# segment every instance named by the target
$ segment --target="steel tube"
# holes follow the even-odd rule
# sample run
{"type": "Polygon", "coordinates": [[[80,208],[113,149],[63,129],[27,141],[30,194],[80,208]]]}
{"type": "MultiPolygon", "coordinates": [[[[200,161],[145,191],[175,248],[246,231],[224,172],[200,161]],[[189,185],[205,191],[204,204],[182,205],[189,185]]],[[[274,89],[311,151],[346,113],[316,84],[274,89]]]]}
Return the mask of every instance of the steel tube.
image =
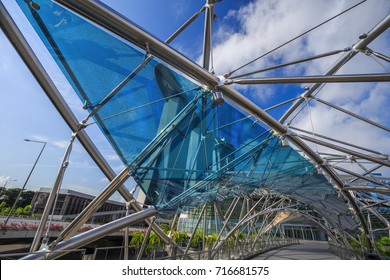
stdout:
{"type": "MultiPolygon", "coordinates": [[[[96,1],[88,1],[88,2],[77,0],[69,1],[59,0],[59,2],[73,10],[77,11],[90,19],[140,47],[145,48],[145,42],[149,42],[149,46],[152,52],[155,51],[158,57],[164,60],[168,63],[182,71],[199,82],[213,88],[218,85],[218,78],[217,78],[180,54],[130,22],[107,7],[96,1]],[[108,22],[107,18],[111,19],[108,22]]],[[[221,86],[220,89],[228,99],[246,111],[256,116],[267,125],[275,129],[280,133],[285,133],[286,129],[279,123],[263,111],[250,101],[235,91],[225,86],[221,86]]],[[[376,34],[384,31],[388,27],[382,28],[390,23],[390,16],[378,25],[379,27],[373,29],[368,37],[373,41],[372,37],[376,34]]],[[[368,38],[363,40],[368,42],[368,38]]]]}
{"type": "Polygon", "coordinates": [[[55,259],[66,254],[71,250],[84,246],[92,242],[110,234],[123,228],[152,217],[158,215],[158,212],[154,209],[146,209],[140,212],[134,213],[129,216],[118,219],[114,221],[75,236],[74,236],[68,240],[58,243],[55,249],[51,251],[43,250],[37,252],[29,255],[21,259],[25,260],[44,259],[55,259]]]}
{"type": "Polygon", "coordinates": [[[205,6],[204,6],[188,20],[173,34],[166,40],[166,43],[170,43],[184,30],[196,19],[198,18],[201,13],[205,10],[205,6]]]}
{"type": "MultiPolygon", "coordinates": [[[[128,260],[129,252],[129,227],[125,227],[124,234],[124,260],[128,260]]],[[[126,216],[129,216],[129,205],[127,202],[126,207],[126,216]]]]}
{"type": "MultiPolygon", "coordinates": [[[[383,155],[383,154],[377,151],[363,147],[353,144],[349,143],[339,140],[329,137],[325,136],[321,134],[315,133],[305,130],[296,127],[290,126],[288,127],[293,130],[298,131],[311,135],[325,139],[334,142],[352,147],[369,152],[374,154],[383,155]]],[[[332,156],[338,157],[342,157],[344,156],[333,155],[332,156]]]]}
{"type": "Polygon", "coordinates": [[[214,13],[214,0],[206,0],[206,11],[205,15],[204,32],[203,53],[203,67],[210,72],[212,45],[212,28],[214,13]]]}
{"type": "Polygon", "coordinates": [[[202,218],[203,214],[205,211],[207,205],[205,204],[202,209],[197,220],[191,235],[185,250],[184,250],[183,254],[183,258],[187,253],[191,245],[192,240],[196,232],[202,218]]]}
{"type": "Polygon", "coordinates": [[[317,100],[316,101],[335,109],[349,115],[358,119],[362,121],[389,132],[390,132],[390,128],[387,127],[375,122],[363,117],[359,116],[359,115],[349,111],[345,109],[326,101],[319,98],[313,97],[311,98],[315,100],[317,100]]]}
{"type": "MultiPolygon", "coordinates": [[[[213,88],[219,85],[219,79],[204,69],[147,33],[124,18],[112,12],[109,8],[94,1],[68,1],[60,0],[58,2],[79,13],[123,38],[144,49],[147,42],[152,53],[175,68],[204,85],[213,88]]],[[[277,133],[282,135],[286,133],[287,129],[280,123],[267,114],[253,103],[231,88],[222,85],[218,88],[224,95],[224,97],[232,102],[237,106],[243,109],[247,112],[255,116],[261,121],[273,129],[277,133]]],[[[302,141],[295,137],[291,136],[289,140],[299,147],[317,164],[322,165],[323,160],[302,141]]],[[[336,173],[327,166],[322,166],[323,170],[334,180],[336,186],[341,190],[342,184],[336,173]]],[[[351,203],[360,219],[365,232],[368,233],[368,229],[365,222],[364,218],[361,214],[354,200],[346,194],[347,198],[351,203]]]]}
{"type": "MultiPolygon", "coordinates": [[[[79,131],[79,122],[61,95],[61,94],[40,62],[24,37],[2,3],[0,1],[0,25],[3,31],[13,45],[15,49],[44,91],[50,100],[71,130],[73,132],[79,131]]],[[[80,131],[77,136],[77,138],[87,152],[109,180],[112,180],[116,175],[94,144],[85,131],[80,131]]],[[[121,186],[118,191],[127,202],[131,199],[131,195],[125,187],[121,186]]]]}
{"type": "MultiPolygon", "coordinates": [[[[359,49],[364,49],[370,43],[374,40],[390,26],[390,15],[389,15],[375,26],[367,35],[365,38],[359,40],[353,47],[353,51],[345,54],[324,74],[327,75],[331,75],[337,72],[340,68],[357,54],[359,49]]],[[[300,99],[291,106],[283,115],[280,120],[281,123],[284,123],[291,114],[303,103],[304,99],[300,99]]],[[[312,85],[309,90],[305,91],[303,95],[306,98],[311,96],[323,83],[317,83],[312,85]]]]}
{"type": "Polygon", "coordinates": [[[276,77],[266,78],[248,79],[226,80],[224,84],[238,84],[245,85],[268,84],[283,84],[306,83],[342,83],[375,82],[390,82],[390,74],[367,74],[363,75],[334,75],[312,76],[290,77],[276,77]]]}
{"type": "MultiPolygon", "coordinates": [[[[153,219],[149,218],[147,219],[145,219],[145,221],[148,225],[153,224],[152,227],[153,231],[167,244],[171,244],[171,245],[176,247],[178,253],[183,254],[184,252],[184,250],[180,247],[167,235],[164,232],[156,223],[154,223],[153,219]]],[[[139,212],[143,211],[143,209],[141,205],[137,202],[133,200],[130,202],[130,206],[137,212],[139,212]]],[[[187,256],[187,259],[193,259],[189,256],[187,256]]]]}
{"type": "MultiPolygon", "coordinates": [[[[20,191],[17,196],[13,205],[10,210],[8,215],[5,221],[4,220],[4,225],[6,225],[16,206],[18,201],[22,194],[38,162],[46,146],[46,142],[40,141],[32,141],[33,142],[42,143],[44,144],[39,153],[25,181],[20,191]]],[[[7,180],[4,186],[4,190],[5,188],[5,187],[9,180],[7,180]]],[[[31,141],[31,140],[24,139],[26,140],[24,141],[31,141]]]]}
{"type": "Polygon", "coordinates": [[[155,218],[156,217],[152,217],[153,222],[150,224],[144,237],[144,239],[142,243],[141,247],[138,253],[136,260],[140,260],[146,247],[147,243],[149,239],[153,224],[154,224],[155,218]]]}
{"type": "Polygon", "coordinates": [[[85,208],[83,210],[59,235],[55,242],[57,242],[68,239],[76,232],[77,232],[80,227],[87,222],[90,217],[107,201],[118,188],[121,185],[131,176],[126,167],[117,175],[99,195],[95,197],[93,201],[85,208]]]}
{"type": "Polygon", "coordinates": [[[59,169],[56,176],[56,179],[51,190],[48,198],[40,221],[30,248],[30,252],[34,252],[38,250],[41,242],[42,234],[43,230],[46,225],[48,217],[54,206],[55,210],[55,200],[60,187],[63,180],[63,176],[68,165],[69,156],[70,156],[73,144],[75,139],[75,135],[72,135],[71,139],[66,149],[59,169]]]}
{"type": "Polygon", "coordinates": [[[384,194],[390,194],[390,188],[373,186],[369,186],[351,185],[347,185],[343,188],[346,190],[350,191],[367,192],[372,192],[384,194]]]}
{"type": "Polygon", "coordinates": [[[268,71],[273,70],[284,67],[290,66],[292,65],[317,59],[322,58],[333,55],[343,52],[349,51],[349,49],[346,49],[342,50],[338,50],[325,53],[307,58],[293,61],[291,62],[280,64],[273,66],[254,71],[234,76],[235,77],[230,77],[230,79],[235,79],[243,77],[268,71]]]}
{"type": "Polygon", "coordinates": [[[228,233],[223,237],[225,238],[221,240],[214,246],[212,256],[211,254],[211,259],[213,259],[216,254],[218,250],[229,237],[233,235],[238,228],[242,226],[243,223],[248,222],[253,219],[261,215],[268,214],[266,213],[278,211],[282,210],[282,208],[270,209],[267,208],[266,210],[256,213],[249,217],[247,217],[241,221],[228,233]]]}
{"type": "Polygon", "coordinates": [[[200,66],[190,60],[167,45],[145,31],[127,19],[99,1],[66,0],[58,0],[55,1],[93,21],[135,45],[145,50],[147,44],[151,54],[159,58],[198,81],[198,70],[208,74],[203,75],[201,83],[207,85],[218,84],[218,79],[217,78],[200,66]]]}
{"type": "MultiPolygon", "coordinates": [[[[378,169],[382,167],[382,165],[378,165],[368,170],[362,174],[360,175],[364,176],[370,174],[378,169]]],[[[358,180],[358,178],[354,179],[353,179],[348,183],[352,183],[358,180]]]]}
{"type": "Polygon", "coordinates": [[[387,56],[383,54],[376,52],[372,52],[372,54],[379,58],[388,62],[390,62],[390,57],[387,56]]]}
{"type": "Polygon", "coordinates": [[[363,154],[352,150],[350,149],[344,148],[340,146],[334,145],[330,143],[317,139],[303,135],[298,135],[298,137],[304,140],[323,146],[342,152],[353,156],[371,161],[385,166],[390,167],[390,161],[388,161],[388,156],[380,155],[376,156],[378,157],[363,154]]]}
{"type": "MultiPolygon", "coordinates": [[[[376,185],[379,185],[384,186],[386,185],[377,182],[376,180],[368,178],[347,169],[337,166],[333,166],[333,168],[347,174],[349,174],[356,177],[364,180],[368,182],[370,182],[376,185]]],[[[343,190],[347,190],[344,188],[347,186],[351,186],[350,182],[343,185],[343,190]]]]}
{"type": "MultiPolygon", "coordinates": [[[[0,25],[5,34],[12,43],[15,49],[18,53],[57,110],[72,131],[75,132],[79,130],[79,124],[75,116],[63,98],[46,71],[36,56],[4,6],[2,2],[0,2],[0,25]]],[[[78,132],[77,138],[88,153],[107,178],[111,181],[116,177],[116,175],[84,130],[78,132]]],[[[127,188],[121,185],[118,190],[119,194],[127,201],[133,200],[133,197],[127,189],[127,188]]],[[[152,229],[167,243],[171,243],[173,241],[155,224],[152,229]]],[[[140,207],[136,204],[131,203],[132,208],[136,211],[141,211],[143,207],[140,207]]],[[[150,223],[150,219],[145,222],[150,223]]],[[[182,248],[178,248],[179,252],[182,248]]]]}

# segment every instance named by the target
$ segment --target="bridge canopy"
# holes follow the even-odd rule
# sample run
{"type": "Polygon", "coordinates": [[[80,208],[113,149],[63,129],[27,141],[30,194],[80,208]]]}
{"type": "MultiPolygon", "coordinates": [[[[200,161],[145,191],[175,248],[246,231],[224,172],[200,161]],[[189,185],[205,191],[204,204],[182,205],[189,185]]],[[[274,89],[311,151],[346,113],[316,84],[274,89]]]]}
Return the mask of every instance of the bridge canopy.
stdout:
{"type": "Polygon", "coordinates": [[[263,192],[275,193],[288,196],[308,205],[326,218],[332,227],[351,231],[356,229],[357,225],[343,199],[339,198],[334,188],[309,160],[260,123],[256,118],[226,100],[222,102],[217,92],[192,80],[158,58],[92,22],[54,2],[46,0],[27,1],[17,0],[19,6],[82,102],[86,111],[93,119],[146,195],[149,202],[161,211],[197,206],[205,203],[232,197],[257,197],[263,192]]]}

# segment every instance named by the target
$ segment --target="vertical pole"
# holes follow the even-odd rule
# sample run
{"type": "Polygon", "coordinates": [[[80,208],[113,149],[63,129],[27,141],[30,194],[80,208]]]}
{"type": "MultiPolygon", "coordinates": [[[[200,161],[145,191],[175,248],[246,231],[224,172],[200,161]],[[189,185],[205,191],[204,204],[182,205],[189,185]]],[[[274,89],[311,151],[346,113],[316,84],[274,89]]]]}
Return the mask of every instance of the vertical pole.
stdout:
{"type": "Polygon", "coordinates": [[[183,254],[183,258],[182,258],[183,260],[188,251],[191,244],[193,238],[195,234],[201,220],[206,207],[206,205],[204,205],[199,216],[194,228],[191,236],[189,240],[186,248],[183,254]]]}
{"type": "Polygon", "coordinates": [[[77,132],[72,134],[70,141],[65,152],[59,169],[57,174],[56,179],[47,201],[39,224],[32,243],[30,250],[31,253],[37,251],[41,241],[42,233],[46,224],[47,220],[60,187],[61,186],[64,174],[69,162],[69,157],[71,153],[72,147],[77,135],[77,132]]]}
{"type": "Polygon", "coordinates": [[[214,209],[215,225],[215,232],[216,234],[219,230],[218,223],[218,219],[217,210],[218,212],[216,204],[218,202],[215,202],[214,205],[214,209]]]}
{"type": "Polygon", "coordinates": [[[152,217],[152,221],[148,228],[146,233],[142,244],[139,252],[137,256],[137,260],[140,260],[145,249],[147,243],[149,239],[150,234],[155,220],[155,217],[152,217]]]}
{"type": "Polygon", "coordinates": [[[214,15],[214,4],[215,0],[206,0],[205,25],[204,23],[204,35],[203,56],[203,66],[206,70],[211,71],[210,66],[211,59],[212,39],[212,27],[214,15]]]}
{"type": "Polygon", "coordinates": [[[206,231],[207,223],[207,204],[204,206],[206,207],[204,212],[203,215],[203,226],[202,243],[202,248],[204,252],[206,248],[206,241],[207,229],[206,231]]]}
{"type": "MultiPolygon", "coordinates": [[[[44,144],[35,162],[26,180],[17,197],[6,219],[4,223],[4,225],[6,225],[12,213],[15,208],[17,203],[23,192],[30,178],[43,151],[46,145],[46,142],[36,141],[34,139],[34,141],[27,139],[24,140],[26,141],[33,142],[42,143],[44,144]]],[[[8,181],[5,183],[8,183],[9,179],[8,181]]]]}
{"type": "MultiPolygon", "coordinates": [[[[128,260],[129,252],[129,228],[130,227],[126,226],[124,232],[124,260],[128,260]]],[[[124,215],[128,216],[129,214],[129,210],[130,206],[129,202],[126,202],[126,214],[124,215]]]]}

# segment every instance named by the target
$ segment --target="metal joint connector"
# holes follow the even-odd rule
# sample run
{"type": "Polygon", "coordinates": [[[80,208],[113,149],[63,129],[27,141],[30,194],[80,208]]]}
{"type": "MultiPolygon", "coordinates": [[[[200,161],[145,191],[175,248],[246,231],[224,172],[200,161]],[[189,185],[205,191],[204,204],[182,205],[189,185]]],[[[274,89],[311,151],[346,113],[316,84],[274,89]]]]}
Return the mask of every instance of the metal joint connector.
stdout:
{"type": "Polygon", "coordinates": [[[215,105],[222,105],[224,102],[224,98],[222,92],[216,89],[214,89],[214,91],[213,89],[211,93],[212,95],[212,101],[213,101],[215,105]]]}

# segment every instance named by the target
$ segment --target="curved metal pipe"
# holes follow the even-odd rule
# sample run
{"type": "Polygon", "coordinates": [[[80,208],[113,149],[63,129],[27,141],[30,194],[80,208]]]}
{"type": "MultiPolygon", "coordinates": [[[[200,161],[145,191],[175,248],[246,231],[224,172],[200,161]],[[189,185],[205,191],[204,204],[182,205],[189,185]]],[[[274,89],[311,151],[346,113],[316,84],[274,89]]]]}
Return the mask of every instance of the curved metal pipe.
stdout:
{"type": "Polygon", "coordinates": [[[88,231],[72,237],[68,240],[60,242],[53,251],[43,250],[38,251],[21,259],[26,260],[51,259],[55,259],[67,254],[70,251],[81,247],[110,234],[123,228],[152,217],[158,215],[158,211],[150,208],[119,219],[88,231]]]}

